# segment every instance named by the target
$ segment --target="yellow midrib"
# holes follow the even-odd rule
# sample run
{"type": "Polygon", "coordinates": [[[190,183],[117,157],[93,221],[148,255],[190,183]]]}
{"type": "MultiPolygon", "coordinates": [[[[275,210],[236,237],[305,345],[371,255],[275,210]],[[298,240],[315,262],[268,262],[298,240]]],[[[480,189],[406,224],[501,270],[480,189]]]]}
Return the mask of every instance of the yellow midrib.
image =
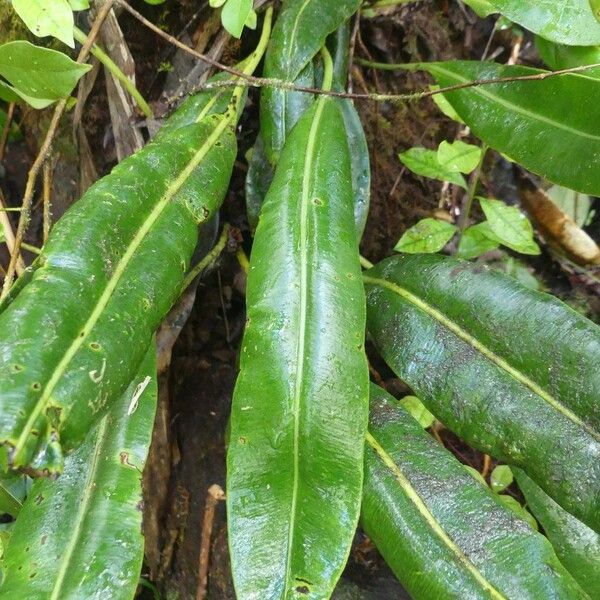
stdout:
{"type": "MultiPolygon", "coordinates": [[[[480,86],[471,88],[473,92],[479,95],[498,103],[506,108],[540,122],[584,138],[596,141],[600,141],[600,136],[589,133],[570,126],[540,114],[528,110],[498,96],[480,86]]],[[[468,83],[471,81],[436,64],[431,66],[431,72],[437,71],[461,83],[468,83]]]]}
{"type": "Polygon", "coordinates": [[[299,447],[300,407],[304,373],[304,363],[308,294],[308,240],[308,209],[310,200],[309,195],[317,134],[326,98],[322,97],[317,103],[314,117],[309,134],[303,172],[299,227],[300,257],[300,282],[299,335],[296,353],[297,364],[296,368],[294,394],[292,407],[294,420],[293,449],[293,483],[291,503],[291,511],[288,532],[288,545],[286,559],[286,587],[292,585],[291,576],[291,557],[293,549],[299,479],[299,447]]]}
{"type": "Polygon", "coordinates": [[[37,419],[46,405],[53,391],[73,358],[87,337],[102,314],[135,253],[150,230],[170,201],[188,178],[229,125],[231,120],[231,114],[223,117],[219,124],[183,169],[181,173],[169,186],[139,229],[120,260],[82,330],[83,334],[74,339],[50,377],[28,419],[15,445],[15,461],[25,445],[27,439],[37,419]]]}
{"type": "Polygon", "coordinates": [[[98,430],[92,460],[90,464],[90,468],[84,486],[83,493],[74,523],[71,523],[72,533],[67,544],[67,546],[60,560],[60,565],[50,598],[50,600],[61,600],[61,592],[70,562],[80,536],[85,518],[95,485],[94,481],[98,467],[100,453],[107,433],[108,415],[102,419],[98,426],[98,430]]]}
{"type": "Polygon", "coordinates": [[[366,441],[375,451],[386,467],[391,471],[405,494],[419,512],[433,532],[454,555],[457,559],[492,597],[498,600],[506,600],[505,596],[496,589],[483,575],[462,550],[449,536],[436,519],[418,493],[393,459],[370,432],[366,433],[366,441]]]}
{"type": "Polygon", "coordinates": [[[596,440],[600,442],[600,434],[588,425],[574,413],[541,387],[507,362],[445,315],[404,288],[388,280],[372,277],[368,275],[363,275],[363,281],[385,288],[395,293],[436,320],[507,373],[514,379],[525,386],[572,422],[583,429],[596,440]]]}

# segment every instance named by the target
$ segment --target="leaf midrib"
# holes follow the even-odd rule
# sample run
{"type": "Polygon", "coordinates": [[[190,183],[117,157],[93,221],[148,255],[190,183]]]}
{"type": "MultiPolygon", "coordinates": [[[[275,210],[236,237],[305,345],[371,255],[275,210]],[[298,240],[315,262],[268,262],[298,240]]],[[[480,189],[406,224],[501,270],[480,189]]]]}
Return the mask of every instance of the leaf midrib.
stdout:
{"type": "MultiPolygon", "coordinates": [[[[600,135],[595,135],[570,126],[541,114],[530,111],[498,96],[480,86],[470,88],[474,93],[496,102],[508,109],[527,117],[545,124],[581,137],[595,141],[600,141],[600,135]]],[[[460,83],[470,83],[470,80],[464,77],[435,64],[428,68],[433,72],[437,71],[451,78],[460,83]]]]}
{"type": "Polygon", "coordinates": [[[109,417],[107,415],[102,420],[99,425],[92,458],[90,462],[90,469],[87,476],[76,517],[74,521],[71,525],[73,532],[69,540],[65,551],[62,556],[56,580],[54,584],[50,600],[60,600],[60,595],[71,559],[81,534],[83,525],[94,490],[96,474],[98,469],[100,454],[105,442],[109,417]]]}
{"type": "Polygon", "coordinates": [[[553,396],[519,370],[514,367],[444,314],[401,286],[387,280],[363,275],[364,282],[386,288],[395,293],[436,320],[504,371],[514,379],[525,386],[576,425],[584,430],[597,441],[600,442],[600,434],[591,427],[553,396]]]}
{"type": "Polygon", "coordinates": [[[59,381],[64,374],[69,364],[103,313],[130,262],[151,228],[158,219],[171,200],[187,180],[228,126],[232,117],[228,113],[186,165],[179,176],[172,182],[151,212],[142,224],[120,260],[78,337],[74,339],[53,372],[43,389],[40,397],[32,411],[15,445],[14,453],[16,459],[23,448],[35,422],[45,407],[51,395],[59,381]]]}
{"type": "Polygon", "coordinates": [[[492,597],[498,600],[507,600],[505,596],[497,590],[484,576],[457,544],[453,541],[440,524],[400,468],[373,435],[369,430],[366,434],[366,441],[373,449],[387,468],[391,471],[402,490],[424,519],[431,530],[456,557],[458,561],[462,564],[484,589],[489,592],[492,597]]]}
{"type": "Polygon", "coordinates": [[[286,561],[286,576],[285,580],[286,594],[291,581],[291,557],[293,549],[299,481],[299,445],[300,423],[300,408],[304,376],[304,360],[308,303],[308,210],[310,200],[309,196],[317,135],[326,99],[322,97],[317,103],[314,117],[309,134],[303,172],[302,188],[299,225],[300,259],[300,283],[299,334],[296,352],[296,368],[294,394],[292,408],[294,420],[293,447],[293,481],[286,561]]]}

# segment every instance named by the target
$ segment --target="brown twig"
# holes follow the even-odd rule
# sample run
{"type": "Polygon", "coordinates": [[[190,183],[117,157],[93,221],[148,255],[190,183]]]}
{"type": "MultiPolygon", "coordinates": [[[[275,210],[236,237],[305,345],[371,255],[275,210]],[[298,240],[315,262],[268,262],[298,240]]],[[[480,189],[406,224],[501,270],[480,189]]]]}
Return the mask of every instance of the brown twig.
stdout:
{"type": "Polygon", "coordinates": [[[10,102],[7,109],[7,114],[5,124],[3,128],[2,133],[0,137],[0,163],[3,160],[6,146],[12,122],[14,111],[15,106],[15,102],[10,102]]]}
{"type": "Polygon", "coordinates": [[[203,522],[201,536],[201,543],[199,559],[199,567],[198,584],[196,596],[196,600],[205,600],[207,592],[207,587],[209,563],[210,547],[215,511],[219,501],[225,500],[225,494],[222,488],[217,484],[212,484],[208,490],[204,511],[203,522]]]}
{"type": "MultiPolygon", "coordinates": [[[[272,87],[292,91],[356,100],[387,101],[411,101],[468,88],[486,85],[522,81],[538,81],[557,76],[582,72],[596,67],[600,67],[600,63],[575,67],[561,70],[544,72],[528,75],[470,81],[433,90],[429,89],[417,92],[402,94],[372,93],[364,94],[322,89],[305,86],[298,86],[291,82],[273,78],[258,77],[246,74],[233,67],[224,64],[204,54],[198,52],[162,30],[147,19],[123,0],[114,0],[117,4],[121,6],[144,25],[168,42],[194,57],[204,61],[216,68],[235,76],[236,80],[225,80],[212,82],[200,87],[198,91],[203,91],[227,87],[237,87],[244,84],[248,87],[272,87]]],[[[425,70],[422,63],[410,65],[402,65],[370,62],[362,59],[356,59],[356,64],[387,70],[425,70]]]]}
{"type": "Polygon", "coordinates": [[[52,169],[53,165],[48,160],[44,162],[43,169],[43,245],[47,241],[51,226],[51,196],[52,174],[52,169]]]}
{"type": "MultiPolygon", "coordinates": [[[[30,218],[30,212],[36,181],[43,164],[47,157],[60,120],[68,102],[68,98],[61,99],[55,108],[48,130],[36,158],[29,171],[22,203],[21,213],[15,238],[14,252],[9,263],[0,299],[4,298],[8,292],[13,282],[17,262],[20,255],[20,250],[30,218]]],[[[86,41],[82,46],[77,59],[77,63],[83,63],[89,55],[92,46],[100,30],[101,25],[112,8],[113,0],[106,0],[99,10],[90,30],[86,41]]]]}

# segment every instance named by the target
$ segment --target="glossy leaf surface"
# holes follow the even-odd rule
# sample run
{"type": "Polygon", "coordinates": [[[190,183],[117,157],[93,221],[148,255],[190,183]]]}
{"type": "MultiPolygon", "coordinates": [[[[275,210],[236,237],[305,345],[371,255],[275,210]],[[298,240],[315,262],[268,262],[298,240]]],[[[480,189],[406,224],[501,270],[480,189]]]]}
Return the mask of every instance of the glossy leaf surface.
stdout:
{"type": "Polygon", "coordinates": [[[3,44],[0,48],[0,75],[6,79],[12,86],[5,86],[37,108],[41,108],[54,101],[68,96],[82,76],[91,69],[90,65],[77,63],[62,53],[54,50],[36,46],[26,41],[19,40],[3,44]]]}
{"type": "Polygon", "coordinates": [[[433,438],[385,391],[373,385],[371,389],[370,421],[365,454],[365,483],[362,512],[363,526],[403,585],[414,599],[429,600],[433,598],[506,599],[585,598],[585,594],[559,562],[547,540],[502,505],[495,495],[473,478],[459,462],[433,438]]]}
{"type": "Polygon", "coordinates": [[[447,222],[432,218],[424,218],[404,233],[394,248],[397,252],[417,253],[439,252],[454,235],[457,229],[455,225],[447,222]]]}
{"type": "Polygon", "coordinates": [[[519,486],[525,497],[529,509],[536,517],[543,527],[546,535],[551,542],[559,559],[588,594],[590,598],[600,598],[600,535],[564,510],[555,502],[520,469],[513,469],[519,486]]]}
{"type": "Polygon", "coordinates": [[[141,476],[151,438],[157,396],[155,348],[153,344],[135,377],[125,393],[87,436],[83,444],[65,459],[64,473],[56,480],[42,478],[35,481],[18,517],[5,555],[4,578],[0,591],[0,597],[7,598],[63,600],[69,598],[110,598],[116,600],[131,600],[134,596],[142,563],[144,542],[141,534],[142,512],[141,476]]]}
{"type": "Polygon", "coordinates": [[[55,472],[61,470],[62,450],[73,448],[129,384],[137,369],[151,336],[177,296],[197,240],[197,226],[217,211],[227,188],[236,152],[233,115],[208,115],[202,121],[176,131],[152,143],[116,167],[112,173],[95,184],[55,226],[25,286],[18,286],[13,300],[0,315],[0,370],[8,375],[0,379],[0,442],[8,447],[12,466],[55,472]]]}
{"type": "MultiPolygon", "coordinates": [[[[312,70],[311,61],[325,43],[327,37],[349,19],[359,8],[361,0],[286,0],[274,26],[273,33],[265,59],[264,76],[293,82],[299,85],[312,86],[310,82],[314,77],[312,70]]],[[[312,95],[300,92],[290,92],[280,88],[264,87],[261,94],[261,132],[267,156],[272,164],[276,164],[287,134],[304,111],[313,101],[312,95]]]]}
{"type": "Polygon", "coordinates": [[[466,3],[486,13],[495,12],[500,13],[509,19],[549,40],[563,44],[585,46],[600,44],[600,24],[596,21],[590,4],[598,0],[564,0],[556,1],[524,0],[466,0],[466,3]]]}
{"type": "Polygon", "coordinates": [[[600,406],[597,400],[600,393],[600,372],[597,367],[600,351],[600,331],[598,327],[553,297],[526,289],[514,279],[474,264],[435,255],[401,255],[386,260],[367,272],[368,329],[386,362],[413,390],[436,417],[471,445],[509,464],[520,466],[562,506],[593,528],[600,528],[600,406]]]}
{"type": "Polygon", "coordinates": [[[363,447],[368,401],[368,372],[364,349],[364,292],[360,277],[358,247],[354,226],[349,154],[340,106],[330,98],[323,97],[306,112],[290,134],[261,213],[251,257],[247,288],[248,315],[232,409],[227,482],[228,520],[233,571],[238,598],[264,600],[290,598],[317,600],[329,597],[346,561],[358,518],[362,485],[363,447]]]}
{"type": "MultiPolygon", "coordinates": [[[[581,74],[568,74],[541,80],[515,81],[482,85],[446,93],[445,96],[466,123],[480,139],[527,168],[551,181],[572,189],[592,195],[600,195],[600,171],[595,157],[600,156],[600,103],[588,101],[600,96],[600,80],[581,74]]],[[[504,66],[489,62],[454,61],[443,63],[434,63],[420,65],[433,75],[441,86],[449,86],[479,80],[543,74],[544,71],[518,66],[504,66]]]]}
{"type": "MultiPolygon", "coordinates": [[[[559,70],[576,67],[584,65],[600,64],[600,46],[568,46],[556,44],[537,36],[535,41],[537,49],[542,59],[550,69],[559,70]]],[[[581,72],[581,74],[600,78],[600,67],[595,67],[581,72]]]]}

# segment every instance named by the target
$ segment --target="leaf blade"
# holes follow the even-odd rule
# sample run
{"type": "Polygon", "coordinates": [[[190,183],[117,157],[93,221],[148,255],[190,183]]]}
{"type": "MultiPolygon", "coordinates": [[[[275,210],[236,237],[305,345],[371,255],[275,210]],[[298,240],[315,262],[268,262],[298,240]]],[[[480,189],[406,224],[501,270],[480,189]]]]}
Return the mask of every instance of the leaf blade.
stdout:
{"type": "Polygon", "coordinates": [[[472,445],[509,464],[520,466],[563,506],[592,527],[600,527],[600,508],[595,490],[600,479],[600,469],[593,456],[600,451],[600,435],[597,430],[600,414],[595,398],[600,385],[592,357],[600,351],[600,337],[596,326],[548,295],[528,290],[511,278],[494,272],[481,271],[480,266],[435,255],[402,255],[384,261],[367,274],[368,328],[379,350],[388,363],[413,389],[431,412],[472,445]]]}
{"type": "MultiPolygon", "coordinates": [[[[530,170],[556,183],[595,196],[600,193],[600,175],[592,158],[600,149],[600,105],[587,103],[586,98],[596,97],[600,92],[600,80],[576,74],[567,75],[540,80],[518,81],[482,85],[445,93],[446,97],[461,117],[479,138],[497,150],[504,153],[530,170]],[[553,98],[550,102],[540,102],[539,98],[553,98]]],[[[425,64],[421,67],[428,70],[442,86],[447,86],[482,80],[544,74],[541,70],[517,66],[502,66],[497,64],[465,61],[425,64]]]]}
{"type": "Polygon", "coordinates": [[[38,37],[53,36],[74,49],[73,29],[74,23],[73,10],[67,0],[12,0],[12,6],[31,32],[38,37]]]}
{"type": "Polygon", "coordinates": [[[540,522],[544,529],[546,535],[551,542],[560,560],[591,598],[599,597],[600,591],[600,535],[589,528],[563,509],[555,502],[520,469],[514,469],[518,484],[526,499],[529,508],[540,522]]]}
{"type": "Polygon", "coordinates": [[[35,481],[15,525],[5,556],[5,573],[0,592],[13,597],[30,597],[34,593],[41,597],[56,599],[67,597],[107,597],[126,600],[134,596],[143,557],[142,517],[139,505],[142,497],[140,473],[143,468],[151,438],[157,395],[155,346],[152,344],[136,377],[123,396],[86,439],[85,443],[66,459],[65,470],[58,480],[42,479],[35,481]]]}
{"type": "Polygon", "coordinates": [[[323,97],[303,115],[288,139],[264,205],[255,237],[247,289],[248,319],[242,347],[241,368],[234,394],[228,460],[228,521],[234,578],[238,595],[245,598],[322,598],[330,595],[346,561],[358,515],[361,491],[363,440],[366,424],[368,372],[363,348],[364,320],[357,242],[354,231],[349,157],[340,107],[331,99],[323,97]],[[319,514],[318,524],[310,515],[319,514]]]}
{"type": "Polygon", "coordinates": [[[427,599],[435,597],[478,598],[533,598],[548,597],[583,598],[584,594],[558,561],[549,543],[503,507],[494,494],[469,475],[464,466],[432,438],[382,389],[371,385],[371,413],[365,460],[365,482],[362,517],[364,527],[411,596],[417,599],[427,599]],[[521,569],[522,561],[538,563],[538,568],[521,569]]]}

